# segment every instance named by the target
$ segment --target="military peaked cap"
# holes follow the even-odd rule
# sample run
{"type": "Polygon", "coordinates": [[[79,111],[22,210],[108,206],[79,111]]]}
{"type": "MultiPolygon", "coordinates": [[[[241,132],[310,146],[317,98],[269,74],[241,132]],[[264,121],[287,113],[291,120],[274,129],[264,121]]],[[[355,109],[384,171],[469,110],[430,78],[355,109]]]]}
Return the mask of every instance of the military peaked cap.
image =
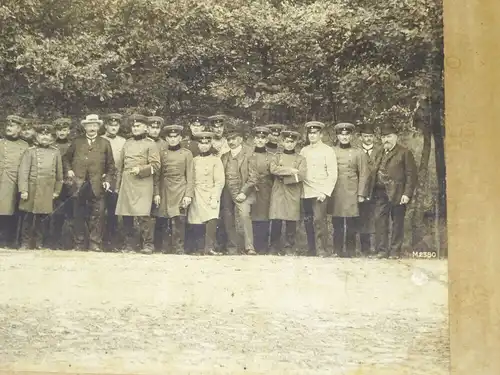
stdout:
{"type": "Polygon", "coordinates": [[[351,123],[339,123],[334,126],[334,129],[337,134],[338,133],[346,132],[351,133],[355,130],[355,125],[354,125],[351,123]]]}
{"type": "Polygon", "coordinates": [[[26,121],[27,120],[19,116],[15,115],[9,115],[6,117],[6,121],[9,122],[15,123],[21,125],[23,125],[26,121]]]}
{"type": "Polygon", "coordinates": [[[266,136],[270,134],[271,132],[271,131],[268,127],[262,126],[258,126],[253,128],[253,133],[254,131],[255,135],[259,135],[266,136]]]}
{"type": "Polygon", "coordinates": [[[286,126],[282,124],[270,124],[265,126],[270,129],[271,133],[271,134],[279,136],[282,131],[286,128],[286,126]]]}
{"type": "Polygon", "coordinates": [[[162,131],[163,136],[176,136],[181,134],[183,130],[183,126],[174,124],[172,125],[168,125],[163,128],[162,131]]]}
{"type": "Polygon", "coordinates": [[[299,140],[301,138],[301,134],[298,132],[290,130],[283,130],[281,134],[284,140],[288,140],[295,141],[299,140]]]}
{"type": "Polygon", "coordinates": [[[195,138],[198,142],[203,143],[205,144],[210,143],[214,136],[214,133],[212,132],[199,132],[194,135],[195,138]]]}
{"type": "Polygon", "coordinates": [[[133,125],[138,123],[147,125],[148,123],[148,117],[140,114],[132,114],[129,118],[130,125],[133,125]]]}
{"type": "Polygon", "coordinates": [[[34,126],[34,130],[39,134],[49,134],[54,135],[55,133],[55,128],[53,125],[49,124],[40,124],[34,126]]]}
{"type": "Polygon", "coordinates": [[[71,127],[72,123],[72,120],[69,118],[59,118],[55,120],[54,120],[53,124],[55,128],[55,129],[59,129],[71,127]]]}
{"type": "Polygon", "coordinates": [[[305,127],[308,133],[314,133],[322,130],[325,126],[325,124],[321,122],[317,121],[310,121],[305,124],[305,127]]]}
{"type": "Polygon", "coordinates": [[[123,115],[122,115],[118,113],[111,113],[104,116],[104,119],[110,122],[121,122],[123,119],[123,115]]]}
{"type": "Polygon", "coordinates": [[[227,116],[223,115],[214,115],[208,117],[208,121],[209,121],[211,126],[214,127],[219,127],[223,126],[225,121],[227,120],[227,116]]]}
{"type": "Polygon", "coordinates": [[[160,127],[162,127],[164,123],[164,119],[162,117],[156,116],[151,116],[147,118],[147,120],[149,125],[157,125],[160,127]]]}

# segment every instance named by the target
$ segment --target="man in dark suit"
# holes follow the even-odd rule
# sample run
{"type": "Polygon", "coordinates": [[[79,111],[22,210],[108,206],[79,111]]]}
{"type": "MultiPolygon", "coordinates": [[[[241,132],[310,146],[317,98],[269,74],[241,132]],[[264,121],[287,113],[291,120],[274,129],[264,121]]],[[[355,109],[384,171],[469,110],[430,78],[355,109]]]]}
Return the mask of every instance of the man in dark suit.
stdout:
{"type": "Polygon", "coordinates": [[[243,145],[243,134],[241,129],[237,127],[229,130],[226,135],[230,151],[225,153],[221,158],[225,172],[225,186],[221,195],[222,214],[228,240],[227,251],[228,255],[235,255],[238,251],[239,237],[236,228],[236,219],[240,222],[243,229],[244,241],[244,253],[248,255],[256,255],[253,242],[253,229],[251,215],[251,206],[255,201],[255,186],[257,182],[257,174],[250,164],[250,158],[253,150],[243,145]]]}
{"type": "Polygon", "coordinates": [[[383,147],[374,157],[374,167],[372,171],[373,198],[375,202],[375,237],[377,258],[391,258],[396,259],[400,257],[404,234],[404,219],[407,205],[411,200],[417,181],[417,169],[413,154],[407,149],[397,143],[398,137],[396,129],[392,126],[386,126],[381,129],[381,135],[383,147]],[[389,248],[389,219],[392,219],[392,227],[391,242],[389,248]]]}
{"type": "Polygon", "coordinates": [[[88,115],[81,123],[85,131],[85,135],[76,138],[69,147],[63,159],[64,170],[67,171],[67,177],[73,180],[74,210],[75,242],[76,249],[85,249],[85,233],[87,228],[89,237],[89,248],[93,251],[101,251],[102,227],[104,212],[104,191],[110,191],[116,172],[111,146],[108,140],[97,135],[102,122],[97,115],[88,115]]]}

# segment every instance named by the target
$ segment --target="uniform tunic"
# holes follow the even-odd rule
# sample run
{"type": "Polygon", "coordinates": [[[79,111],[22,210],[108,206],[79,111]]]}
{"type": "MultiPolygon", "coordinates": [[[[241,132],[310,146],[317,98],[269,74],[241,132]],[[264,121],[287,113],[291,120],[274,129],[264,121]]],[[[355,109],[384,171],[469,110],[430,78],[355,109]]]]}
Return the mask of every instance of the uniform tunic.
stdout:
{"type": "Polygon", "coordinates": [[[126,141],[127,140],[123,137],[119,136],[118,135],[112,138],[107,135],[104,135],[101,137],[107,139],[110,143],[112,151],[114,161],[115,165],[120,165],[121,161],[120,159],[121,157],[121,151],[126,141]]]}
{"type": "Polygon", "coordinates": [[[365,154],[360,150],[351,146],[346,148],[335,146],[334,149],[337,158],[338,172],[338,178],[332,195],[329,200],[329,212],[335,217],[355,217],[359,216],[358,199],[358,195],[367,196],[367,184],[369,176],[368,161],[365,154]]]}
{"type": "Polygon", "coordinates": [[[257,182],[255,186],[255,202],[252,206],[251,215],[253,221],[264,221],[269,220],[269,211],[273,181],[273,177],[270,171],[270,163],[273,156],[264,150],[264,152],[257,152],[256,149],[250,159],[250,168],[254,170],[257,176],[257,182]]]}
{"type": "Polygon", "coordinates": [[[1,139],[0,144],[0,215],[13,215],[16,208],[18,191],[18,171],[22,156],[25,150],[29,147],[27,143],[20,139],[15,140],[1,139]]]}
{"type": "Polygon", "coordinates": [[[272,158],[270,165],[270,172],[276,176],[273,184],[271,196],[270,211],[269,215],[271,220],[275,219],[279,220],[300,221],[300,202],[302,194],[302,182],[307,175],[306,161],[304,157],[295,153],[291,154],[279,153],[272,158]],[[290,173],[291,168],[298,169],[298,174],[295,176],[290,173]]]}
{"type": "Polygon", "coordinates": [[[303,183],[303,198],[315,198],[324,193],[327,197],[331,195],[337,180],[337,166],[336,155],[333,148],[320,141],[317,143],[306,146],[300,151],[300,155],[305,157],[307,165],[307,173],[303,183]]]}
{"type": "Polygon", "coordinates": [[[37,214],[48,214],[53,212],[53,194],[55,193],[59,195],[62,187],[63,179],[63,171],[61,155],[58,149],[54,146],[42,147],[32,146],[24,152],[19,169],[18,181],[19,187],[19,192],[28,192],[28,200],[20,200],[19,207],[20,210],[37,214]]]}
{"type": "Polygon", "coordinates": [[[197,156],[193,159],[194,179],[193,199],[188,209],[188,222],[192,224],[201,224],[213,219],[219,218],[220,204],[220,198],[225,182],[224,168],[221,159],[213,154],[206,156],[197,156]],[[219,204],[213,209],[210,204],[211,200],[216,200],[219,204]]]}
{"type": "Polygon", "coordinates": [[[121,163],[118,167],[117,172],[117,184],[119,191],[116,211],[116,215],[121,216],[149,216],[151,212],[151,205],[155,191],[154,175],[159,173],[160,165],[160,160],[158,148],[154,141],[147,137],[138,140],[131,138],[126,141],[121,153],[121,163]],[[134,167],[139,167],[141,172],[137,175],[132,175],[131,172],[134,167]]]}
{"type": "Polygon", "coordinates": [[[181,143],[181,147],[188,149],[192,153],[193,157],[193,158],[199,155],[200,153],[198,146],[198,142],[189,138],[185,138],[181,143]]]}
{"type": "Polygon", "coordinates": [[[160,216],[169,218],[181,215],[180,207],[184,197],[193,197],[193,158],[192,154],[188,149],[182,148],[176,150],[172,150],[167,147],[163,148],[160,154],[161,165],[160,176],[160,195],[161,199],[160,210],[160,216]]]}

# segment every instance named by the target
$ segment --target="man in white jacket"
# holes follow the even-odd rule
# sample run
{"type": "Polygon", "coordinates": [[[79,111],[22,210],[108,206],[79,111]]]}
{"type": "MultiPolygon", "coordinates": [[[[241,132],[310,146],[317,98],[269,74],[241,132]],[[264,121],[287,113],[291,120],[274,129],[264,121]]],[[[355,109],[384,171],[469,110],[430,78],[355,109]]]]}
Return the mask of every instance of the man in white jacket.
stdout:
{"type": "Polygon", "coordinates": [[[304,222],[306,231],[308,246],[308,254],[311,256],[328,256],[331,252],[327,250],[327,197],[331,196],[337,180],[337,159],[333,148],[327,145],[322,142],[322,133],[325,126],[322,122],[312,121],[305,124],[309,144],[302,149],[300,154],[306,158],[307,172],[306,177],[303,182],[303,194],[304,222]]]}

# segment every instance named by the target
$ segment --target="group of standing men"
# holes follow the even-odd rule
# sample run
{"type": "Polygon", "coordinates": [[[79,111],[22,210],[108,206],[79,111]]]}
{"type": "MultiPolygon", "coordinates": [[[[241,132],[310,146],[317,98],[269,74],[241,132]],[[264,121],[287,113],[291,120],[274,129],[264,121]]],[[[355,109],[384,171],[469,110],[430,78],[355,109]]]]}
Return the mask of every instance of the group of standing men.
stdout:
{"type": "Polygon", "coordinates": [[[397,143],[397,131],[391,126],[381,127],[381,145],[375,145],[373,128],[360,128],[361,147],[352,145],[355,125],[348,123],[335,124],[336,145],[331,147],[321,141],[326,126],[317,120],[304,124],[307,145],[298,152],[297,145],[303,135],[280,124],[253,127],[251,143],[245,142],[243,129],[227,122],[225,116],[192,116],[187,125],[165,125],[162,117],[134,114],[128,118],[129,137],[119,135],[125,120],[121,114],[111,113],[102,120],[96,115],[89,115],[81,121],[82,135],[70,140],[71,120],[66,118],[57,119],[51,124],[33,125],[32,138],[20,137],[27,121],[16,115],[7,116],[4,137],[0,141],[0,212],[5,245],[26,248],[62,248],[63,223],[73,223],[73,247],[79,250],[161,252],[216,255],[221,254],[295,254],[297,224],[303,219],[307,238],[308,255],[354,257],[359,233],[361,254],[398,258],[403,244],[405,211],[415,189],[417,172],[412,152],[397,143]],[[328,233],[328,214],[332,216],[333,234],[328,233]],[[333,236],[333,248],[327,244],[329,236],[333,236]],[[372,248],[371,234],[375,234],[374,252],[372,248]]]}

